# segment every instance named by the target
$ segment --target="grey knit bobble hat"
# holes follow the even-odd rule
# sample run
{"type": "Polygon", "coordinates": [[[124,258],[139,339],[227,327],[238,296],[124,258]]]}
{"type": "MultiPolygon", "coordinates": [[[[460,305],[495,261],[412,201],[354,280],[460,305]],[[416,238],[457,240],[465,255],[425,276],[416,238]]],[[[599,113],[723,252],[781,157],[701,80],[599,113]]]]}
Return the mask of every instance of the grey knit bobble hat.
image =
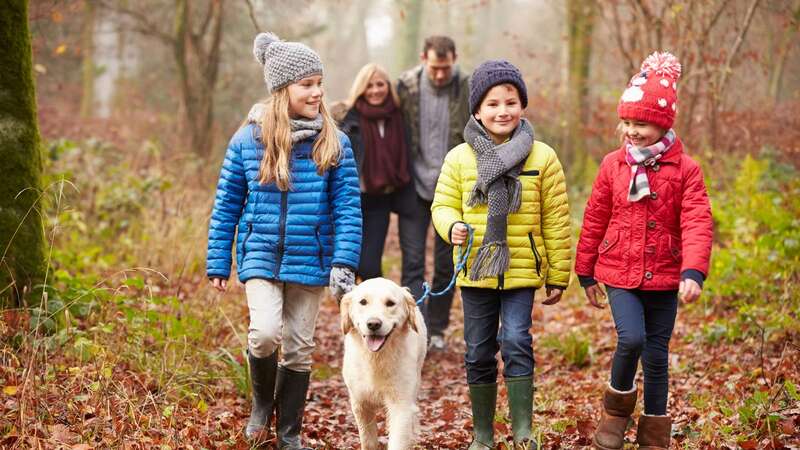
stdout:
{"type": "Polygon", "coordinates": [[[274,33],[259,33],[254,40],[253,52],[257,61],[264,66],[264,77],[269,91],[274,92],[290,84],[312,75],[322,75],[323,67],[319,55],[303,43],[281,41],[274,33]]]}

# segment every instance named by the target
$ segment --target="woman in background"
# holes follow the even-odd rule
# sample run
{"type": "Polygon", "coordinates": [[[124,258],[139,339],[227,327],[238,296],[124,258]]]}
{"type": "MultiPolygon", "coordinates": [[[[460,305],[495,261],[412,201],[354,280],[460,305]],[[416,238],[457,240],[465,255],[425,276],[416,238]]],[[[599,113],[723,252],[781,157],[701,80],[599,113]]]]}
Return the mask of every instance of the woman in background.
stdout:
{"type": "Polygon", "coordinates": [[[358,167],[363,223],[363,233],[360,263],[358,273],[363,280],[383,276],[381,261],[391,213],[397,213],[399,217],[399,236],[404,265],[403,269],[402,284],[408,285],[406,263],[411,258],[406,258],[407,242],[415,237],[409,235],[410,227],[405,226],[406,220],[414,211],[415,196],[408,167],[408,153],[405,127],[396,91],[389,78],[387,71],[377,64],[371,63],[361,68],[355,79],[346,103],[347,111],[339,126],[350,139],[358,167]]]}

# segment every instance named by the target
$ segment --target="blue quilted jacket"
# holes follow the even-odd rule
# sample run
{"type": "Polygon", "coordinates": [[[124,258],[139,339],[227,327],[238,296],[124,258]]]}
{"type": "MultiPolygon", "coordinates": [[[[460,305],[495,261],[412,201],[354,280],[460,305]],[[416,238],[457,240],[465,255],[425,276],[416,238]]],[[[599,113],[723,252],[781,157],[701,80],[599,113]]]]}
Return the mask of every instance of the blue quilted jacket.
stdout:
{"type": "Polygon", "coordinates": [[[328,285],[330,269],[333,265],[347,266],[355,271],[359,264],[362,229],[358,175],[350,143],[345,134],[339,133],[342,155],[339,165],[320,176],[311,155],[313,138],[295,144],[292,150],[292,187],[288,192],[281,192],[274,183],[263,185],[259,183],[259,168],[264,149],[261,143],[260,128],[253,123],[240,128],[230,141],[222,167],[209,226],[207,261],[207,276],[227,279],[230,275],[232,260],[232,247],[236,236],[235,252],[239,279],[243,282],[253,278],[260,278],[315,286],[328,285]]]}

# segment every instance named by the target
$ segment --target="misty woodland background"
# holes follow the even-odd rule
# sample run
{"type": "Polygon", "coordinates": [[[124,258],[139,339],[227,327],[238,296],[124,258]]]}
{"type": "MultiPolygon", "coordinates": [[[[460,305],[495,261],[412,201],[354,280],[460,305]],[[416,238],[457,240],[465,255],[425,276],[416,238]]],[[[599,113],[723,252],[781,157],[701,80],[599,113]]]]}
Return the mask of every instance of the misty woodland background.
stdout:
{"type": "MultiPolygon", "coordinates": [[[[2,205],[13,204],[43,221],[44,241],[14,246],[19,218],[0,223],[0,296],[3,300],[0,321],[0,448],[248,449],[241,432],[249,411],[246,358],[247,308],[239,285],[222,296],[211,291],[204,274],[205,242],[214,189],[225,146],[252,104],[266,95],[263,75],[250,50],[256,32],[270,30],[287,40],[302,40],[320,53],[324,63],[327,102],[343,99],[358,69],[367,62],[380,62],[395,76],[418,62],[422,39],[429,34],[449,34],[456,40],[460,70],[469,71],[486,58],[507,58],[523,69],[530,94],[529,114],[539,138],[556,148],[568,175],[576,238],[583,208],[600,157],[615,147],[616,101],[644,56],[659,48],[674,52],[683,63],[677,131],[691,154],[703,165],[716,221],[712,270],[700,302],[682,307],[672,346],[670,411],[674,418],[673,448],[748,449],[800,448],[800,113],[800,0],[351,0],[29,0],[28,15],[40,146],[31,147],[30,161],[41,159],[41,184],[22,194],[3,192],[2,205]],[[9,276],[27,260],[26,278],[9,276]]],[[[535,308],[536,395],[535,426],[544,448],[578,448],[589,445],[615,340],[609,312],[590,309],[574,284],[559,306],[535,308]]],[[[455,303],[447,353],[430,355],[423,375],[421,448],[462,448],[468,441],[471,428],[464,376],[460,302],[455,303]]],[[[323,306],[306,427],[307,443],[320,449],[358,448],[357,435],[340,372],[341,341],[336,303],[328,298],[323,306]]],[[[394,234],[387,243],[385,274],[399,280],[399,252],[394,234]]],[[[503,399],[495,421],[500,437],[509,435],[503,399]]],[[[24,16],[6,16],[2,24],[26,25],[24,16]]],[[[0,162],[5,182],[21,177],[0,162]]]]}

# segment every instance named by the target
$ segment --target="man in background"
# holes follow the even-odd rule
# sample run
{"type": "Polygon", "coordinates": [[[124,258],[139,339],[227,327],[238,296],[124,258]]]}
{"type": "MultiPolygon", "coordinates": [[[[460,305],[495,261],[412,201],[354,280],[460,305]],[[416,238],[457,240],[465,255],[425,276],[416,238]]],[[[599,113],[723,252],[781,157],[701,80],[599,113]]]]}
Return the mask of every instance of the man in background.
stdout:
{"type": "MultiPolygon", "coordinates": [[[[463,142],[463,131],[469,117],[468,99],[469,91],[469,75],[461,73],[456,65],[457,55],[454,40],[445,36],[432,36],[425,39],[420,65],[403,73],[398,80],[398,93],[408,131],[410,163],[414,188],[409,190],[408,206],[416,213],[400,224],[400,233],[406,235],[407,239],[400,239],[409,247],[404,253],[413,257],[402,261],[402,284],[409,287],[416,299],[421,296],[425,270],[425,253],[431,214],[430,210],[435,188],[445,156],[450,149],[463,142]]],[[[449,322],[449,316],[453,298],[453,290],[442,296],[428,298],[422,309],[429,335],[429,349],[442,352],[446,347],[444,334],[449,322]]],[[[452,247],[434,232],[434,272],[432,290],[436,292],[446,288],[453,274],[452,247]]]]}

